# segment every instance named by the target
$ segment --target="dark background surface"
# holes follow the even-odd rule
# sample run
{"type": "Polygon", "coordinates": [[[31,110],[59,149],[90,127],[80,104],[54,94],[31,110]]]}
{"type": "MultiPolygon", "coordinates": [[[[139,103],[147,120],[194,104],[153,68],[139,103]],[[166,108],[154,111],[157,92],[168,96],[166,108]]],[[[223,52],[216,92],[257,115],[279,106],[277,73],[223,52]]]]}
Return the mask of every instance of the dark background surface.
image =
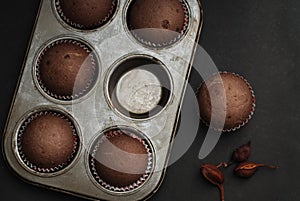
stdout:
{"type": "MultiPolygon", "coordinates": [[[[228,160],[232,150],[239,145],[252,139],[253,149],[252,160],[257,162],[280,165],[277,171],[262,169],[253,177],[247,180],[236,178],[232,173],[232,167],[224,171],[226,201],[298,201],[300,197],[300,164],[299,160],[300,150],[300,109],[298,105],[300,101],[300,85],[298,79],[300,75],[299,62],[300,14],[299,16],[300,0],[255,0],[230,0],[226,1],[214,0],[203,0],[204,14],[204,26],[200,43],[210,55],[220,70],[232,71],[243,75],[253,86],[257,99],[257,107],[253,118],[247,126],[233,133],[223,135],[213,152],[203,160],[199,160],[197,157],[207,129],[201,123],[197,137],[190,149],[179,161],[169,167],[163,185],[151,200],[192,200],[215,201],[220,199],[218,189],[208,183],[200,176],[199,168],[202,163],[217,163],[221,161],[228,160]]],[[[36,15],[39,1],[32,0],[24,1],[6,1],[6,5],[1,7],[1,52],[0,83],[1,89],[0,102],[0,131],[3,131],[9,108],[36,15]]],[[[83,199],[36,187],[19,180],[10,170],[4,162],[1,154],[0,161],[0,201],[6,201],[10,200],[17,201],[31,200],[36,201],[42,200],[61,201],[66,200],[79,201],[83,199]]],[[[194,72],[191,78],[195,88],[201,81],[194,72]]]]}

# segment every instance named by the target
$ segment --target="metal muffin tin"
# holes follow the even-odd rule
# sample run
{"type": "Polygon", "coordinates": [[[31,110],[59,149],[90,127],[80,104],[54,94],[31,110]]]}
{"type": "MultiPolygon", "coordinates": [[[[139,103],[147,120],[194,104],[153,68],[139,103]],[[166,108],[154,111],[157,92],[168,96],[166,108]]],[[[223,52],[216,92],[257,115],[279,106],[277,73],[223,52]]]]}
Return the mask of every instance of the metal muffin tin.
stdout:
{"type": "Polygon", "coordinates": [[[203,18],[201,3],[197,0],[184,1],[189,9],[189,23],[188,30],[182,38],[170,46],[157,49],[153,47],[148,47],[136,40],[129,31],[126,25],[126,13],[131,0],[118,0],[116,12],[112,19],[102,27],[88,31],[74,29],[61,20],[55,8],[54,0],[41,0],[40,7],[32,37],[20,76],[18,86],[15,93],[4,133],[3,144],[4,155],[11,168],[23,179],[33,184],[93,200],[142,200],[147,199],[157,191],[163,180],[179,117],[182,102],[193,61],[202,26],[203,18]],[[144,183],[139,188],[126,192],[113,192],[99,187],[91,175],[88,164],[89,150],[95,139],[104,131],[118,126],[131,128],[142,133],[153,150],[153,171],[144,183]],[[31,114],[42,109],[59,111],[69,117],[75,125],[81,141],[78,154],[67,168],[52,174],[40,174],[28,169],[18,155],[16,137],[21,124],[31,114]],[[94,86],[87,94],[73,101],[62,101],[54,99],[43,93],[36,80],[34,71],[38,56],[41,50],[54,40],[69,38],[83,42],[93,50],[99,65],[97,80],[94,86]],[[108,88],[116,83],[111,81],[112,77],[118,74],[118,67],[129,59],[142,58],[147,62],[152,62],[161,66],[163,74],[160,79],[158,74],[158,80],[165,82],[170,93],[161,92],[163,101],[160,108],[155,108],[148,115],[140,114],[134,115],[124,112],[124,108],[117,107],[112,98],[113,93],[108,88]]]}

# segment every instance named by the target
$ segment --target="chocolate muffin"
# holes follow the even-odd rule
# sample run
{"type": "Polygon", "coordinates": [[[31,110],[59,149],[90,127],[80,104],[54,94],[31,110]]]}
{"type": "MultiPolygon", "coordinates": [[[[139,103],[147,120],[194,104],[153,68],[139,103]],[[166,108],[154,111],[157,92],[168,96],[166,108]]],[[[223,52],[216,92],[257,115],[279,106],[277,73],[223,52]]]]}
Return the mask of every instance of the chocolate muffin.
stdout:
{"type": "Polygon", "coordinates": [[[41,112],[32,115],[21,127],[18,137],[18,147],[19,153],[24,162],[31,168],[37,171],[44,173],[49,173],[57,171],[67,166],[72,160],[78,148],[77,146],[79,140],[73,125],[72,124],[69,119],[61,114],[53,112],[41,112]]]}
{"type": "Polygon", "coordinates": [[[255,103],[255,98],[251,87],[247,81],[240,76],[233,73],[222,72],[213,76],[200,86],[197,96],[199,104],[200,110],[201,119],[207,124],[211,124],[215,128],[219,130],[228,131],[236,130],[248,122],[252,115],[254,111],[255,103]],[[212,114],[214,111],[214,122],[211,122],[212,114]],[[212,106],[214,107],[212,110],[212,106]]]}
{"type": "Polygon", "coordinates": [[[49,95],[53,97],[58,99],[69,100],[74,99],[83,95],[87,93],[92,86],[95,81],[96,77],[96,66],[95,62],[94,57],[90,50],[82,44],[76,41],[70,40],[62,40],[48,46],[42,53],[39,59],[36,69],[37,78],[40,85],[43,90],[49,95]]]}
{"type": "Polygon", "coordinates": [[[116,9],[116,0],[56,0],[56,4],[57,10],[62,19],[67,23],[72,26],[76,28],[87,29],[94,29],[99,27],[103,25],[110,20],[114,13],[116,9]]]}
{"type": "Polygon", "coordinates": [[[103,186],[107,188],[107,185],[111,186],[109,190],[124,189],[120,191],[125,191],[132,186],[136,187],[143,183],[148,176],[149,172],[149,162],[151,159],[149,156],[150,151],[145,142],[134,134],[116,129],[108,132],[102,137],[97,141],[96,145],[93,149],[91,160],[92,171],[93,169],[97,172],[93,172],[95,178],[99,177],[98,182],[103,186]]]}
{"type": "Polygon", "coordinates": [[[129,29],[133,31],[133,34],[136,34],[136,37],[144,41],[156,44],[165,45],[170,43],[178,38],[186,30],[188,22],[187,11],[186,6],[183,1],[177,0],[134,0],[130,5],[127,17],[127,21],[129,29]]]}

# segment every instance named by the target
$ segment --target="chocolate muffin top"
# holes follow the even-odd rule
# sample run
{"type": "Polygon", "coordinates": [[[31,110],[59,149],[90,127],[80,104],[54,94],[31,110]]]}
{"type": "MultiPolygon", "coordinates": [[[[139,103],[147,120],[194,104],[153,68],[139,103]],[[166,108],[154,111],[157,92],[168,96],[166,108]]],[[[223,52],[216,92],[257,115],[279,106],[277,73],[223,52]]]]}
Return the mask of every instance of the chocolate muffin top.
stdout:
{"type": "Polygon", "coordinates": [[[57,0],[58,4],[60,8],[59,12],[63,19],[69,24],[77,28],[88,29],[93,29],[98,27],[102,25],[108,21],[112,16],[116,6],[115,4],[115,0],[57,0]]]}
{"type": "Polygon", "coordinates": [[[248,83],[241,77],[232,73],[221,73],[219,78],[218,74],[213,76],[200,86],[197,97],[199,104],[200,109],[200,113],[202,120],[208,124],[211,123],[213,127],[217,129],[226,130],[230,130],[238,127],[242,125],[248,121],[250,116],[253,111],[254,98],[250,87],[248,83]],[[214,122],[211,122],[212,112],[216,113],[215,114],[214,122]],[[224,119],[225,121],[224,128],[223,125],[224,119]],[[212,104],[214,108],[212,111],[212,104]]]}
{"type": "Polygon", "coordinates": [[[68,120],[56,115],[49,113],[39,116],[35,117],[25,128],[21,137],[21,145],[20,150],[24,157],[26,161],[32,164],[38,168],[47,168],[45,169],[59,168],[59,166],[63,166],[68,164],[75,150],[75,143],[77,142],[77,138],[75,134],[74,136],[72,125],[68,120]]]}
{"type": "Polygon", "coordinates": [[[40,63],[37,68],[39,75],[39,82],[43,89],[45,91],[49,94],[54,94],[55,97],[69,97],[84,94],[90,88],[95,76],[95,66],[92,54],[86,49],[82,46],[76,43],[74,43],[70,42],[64,42],[58,43],[46,49],[43,54],[40,58],[40,63]]]}
{"type": "Polygon", "coordinates": [[[140,179],[145,173],[147,169],[148,163],[148,153],[146,148],[144,144],[139,140],[119,130],[111,131],[105,135],[108,136],[99,143],[99,146],[95,154],[95,168],[100,179],[111,186],[120,188],[129,186],[140,180],[140,179]]]}
{"type": "Polygon", "coordinates": [[[178,37],[182,30],[184,29],[185,19],[184,3],[178,0],[135,0],[130,4],[127,20],[128,25],[130,30],[134,30],[137,35],[144,40],[147,41],[160,44],[167,43],[178,37]]]}

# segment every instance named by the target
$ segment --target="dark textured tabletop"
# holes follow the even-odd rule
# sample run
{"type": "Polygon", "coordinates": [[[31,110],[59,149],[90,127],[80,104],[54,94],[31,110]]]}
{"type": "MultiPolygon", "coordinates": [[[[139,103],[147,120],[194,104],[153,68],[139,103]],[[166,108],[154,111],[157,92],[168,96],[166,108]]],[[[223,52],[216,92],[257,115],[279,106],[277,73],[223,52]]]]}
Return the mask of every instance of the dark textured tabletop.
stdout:
{"type": "MultiPolygon", "coordinates": [[[[184,155],[175,163],[168,168],[165,179],[160,189],[151,199],[169,201],[179,200],[204,201],[216,201],[220,199],[218,189],[201,178],[199,166],[204,163],[217,163],[221,161],[228,160],[232,150],[251,139],[253,147],[251,161],[279,165],[279,169],[273,170],[262,169],[253,177],[247,180],[235,177],[232,173],[233,166],[225,170],[225,201],[298,201],[300,197],[300,164],[299,160],[300,150],[300,84],[299,80],[300,74],[299,49],[300,39],[300,0],[283,0],[230,0],[226,1],[214,0],[203,0],[204,16],[204,26],[200,41],[200,45],[207,51],[219,69],[233,72],[243,75],[251,84],[254,89],[257,100],[257,105],[253,119],[243,128],[233,133],[223,135],[212,153],[203,160],[198,159],[198,154],[206,133],[207,128],[203,125],[199,124],[198,134],[192,145],[184,155]]],[[[0,131],[3,131],[11,102],[37,12],[39,1],[33,0],[20,1],[6,1],[5,5],[1,6],[1,52],[0,83],[1,88],[0,103],[0,131]]],[[[61,201],[65,200],[79,201],[83,199],[33,186],[22,181],[8,168],[1,154],[0,159],[0,201],[38,201],[42,200],[61,201]]],[[[201,68],[201,60],[196,58],[195,65],[190,82],[195,90],[202,80],[197,73],[197,68],[201,68]]]]}

